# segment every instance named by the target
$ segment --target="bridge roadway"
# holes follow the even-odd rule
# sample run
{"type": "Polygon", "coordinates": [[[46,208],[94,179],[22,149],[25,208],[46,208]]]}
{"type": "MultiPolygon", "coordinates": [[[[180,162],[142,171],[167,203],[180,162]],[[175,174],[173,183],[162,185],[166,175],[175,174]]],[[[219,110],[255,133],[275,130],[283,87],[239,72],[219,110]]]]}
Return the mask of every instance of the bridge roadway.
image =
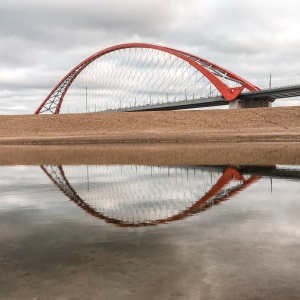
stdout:
{"type": "MultiPolygon", "coordinates": [[[[290,166],[276,165],[278,166],[272,165],[274,166],[231,166],[237,169],[240,173],[244,175],[259,176],[276,178],[280,178],[299,181],[300,179],[300,166],[290,166]]],[[[205,170],[213,172],[223,172],[230,166],[183,166],[180,168],[188,170],[191,169],[191,171],[196,169],[205,170]]],[[[181,167],[176,167],[179,168],[181,167]]]]}
{"type": "MultiPolygon", "coordinates": [[[[145,105],[132,107],[129,107],[117,109],[118,112],[150,111],[175,110],[196,108],[217,106],[224,105],[229,105],[230,102],[226,100],[221,96],[217,96],[215,97],[204,98],[194,99],[187,99],[179,101],[145,105]]],[[[250,92],[241,93],[237,99],[241,100],[252,101],[273,101],[277,99],[283,98],[287,98],[300,96],[300,85],[293,85],[289,86],[277,87],[274,88],[250,92]]]]}

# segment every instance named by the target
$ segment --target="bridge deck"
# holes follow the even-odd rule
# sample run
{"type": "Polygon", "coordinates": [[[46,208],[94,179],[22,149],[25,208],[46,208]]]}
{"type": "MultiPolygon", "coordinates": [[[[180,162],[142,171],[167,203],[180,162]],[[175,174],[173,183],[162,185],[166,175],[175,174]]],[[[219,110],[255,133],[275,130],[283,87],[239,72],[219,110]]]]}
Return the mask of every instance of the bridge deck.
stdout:
{"type": "Polygon", "coordinates": [[[269,100],[269,99],[273,100],[283,98],[287,98],[300,96],[300,85],[292,85],[290,86],[277,87],[270,89],[263,90],[252,92],[242,93],[238,98],[242,100],[269,100]]]}
{"type": "MultiPolygon", "coordinates": [[[[114,111],[124,112],[143,111],[153,111],[172,110],[176,110],[197,108],[227,105],[230,103],[221,96],[217,96],[215,97],[194,99],[190,99],[173,102],[169,102],[149,105],[127,107],[125,108],[120,108],[114,111]]],[[[272,88],[270,89],[251,92],[242,93],[237,99],[250,101],[269,100],[271,101],[282,98],[287,98],[300,96],[300,85],[291,85],[293,86],[288,86],[272,88]]],[[[110,112],[113,110],[108,110],[106,111],[110,112]]]]}

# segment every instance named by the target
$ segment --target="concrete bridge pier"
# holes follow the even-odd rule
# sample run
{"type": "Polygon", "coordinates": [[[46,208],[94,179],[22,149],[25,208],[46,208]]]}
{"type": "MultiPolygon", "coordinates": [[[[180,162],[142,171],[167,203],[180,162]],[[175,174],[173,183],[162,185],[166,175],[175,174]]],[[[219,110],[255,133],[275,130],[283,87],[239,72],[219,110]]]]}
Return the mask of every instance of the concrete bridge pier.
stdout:
{"type": "Polygon", "coordinates": [[[270,100],[246,100],[236,99],[236,100],[229,102],[229,109],[249,108],[266,107],[272,107],[272,101],[270,100]]]}

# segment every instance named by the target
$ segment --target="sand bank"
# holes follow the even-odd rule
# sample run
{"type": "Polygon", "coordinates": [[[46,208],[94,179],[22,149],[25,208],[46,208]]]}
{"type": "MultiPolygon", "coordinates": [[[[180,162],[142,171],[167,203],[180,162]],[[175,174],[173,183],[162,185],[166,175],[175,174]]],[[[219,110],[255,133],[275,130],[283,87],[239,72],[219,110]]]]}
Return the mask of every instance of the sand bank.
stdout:
{"type": "Polygon", "coordinates": [[[283,108],[265,108],[233,110],[179,111],[155,112],[115,113],[101,113],[54,115],[34,115],[0,116],[0,144],[72,144],[79,144],[141,142],[147,143],[162,142],[168,143],[181,142],[240,142],[263,141],[300,141],[300,107],[287,107],[283,108]]]}
{"type": "Polygon", "coordinates": [[[300,164],[300,107],[287,107],[285,108],[268,108],[232,110],[183,111],[125,113],[95,113],[87,114],[0,116],[0,165],[24,164],[131,164],[172,165],[218,164],[223,164],[248,165],[300,164]]]}

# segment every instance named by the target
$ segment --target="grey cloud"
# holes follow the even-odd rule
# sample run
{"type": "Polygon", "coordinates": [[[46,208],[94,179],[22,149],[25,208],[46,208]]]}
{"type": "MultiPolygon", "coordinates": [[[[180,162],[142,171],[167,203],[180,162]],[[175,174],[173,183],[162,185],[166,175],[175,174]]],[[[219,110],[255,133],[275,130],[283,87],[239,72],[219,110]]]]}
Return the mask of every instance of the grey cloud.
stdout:
{"type": "MultiPolygon", "coordinates": [[[[256,76],[265,76],[259,73],[265,73],[275,68],[286,76],[288,72],[295,77],[295,70],[300,66],[296,64],[299,59],[298,51],[300,42],[297,38],[300,21],[294,8],[300,5],[295,1],[287,1],[284,6],[277,2],[265,1],[237,1],[223,2],[213,1],[203,6],[203,11],[200,16],[193,14],[188,25],[188,29],[183,26],[185,21],[178,22],[176,26],[177,30],[176,35],[180,37],[182,46],[187,45],[199,49],[199,54],[238,73],[244,72],[253,74],[256,76]],[[243,64],[241,69],[239,64],[243,64]]],[[[197,10],[194,6],[192,10],[197,10]]]]}
{"type": "MultiPolygon", "coordinates": [[[[150,39],[168,31],[173,19],[176,19],[177,9],[177,3],[169,0],[162,3],[157,0],[149,2],[123,1],[77,1],[53,1],[41,4],[35,1],[26,1],[26,6],[23,2],[15,1],[5,1],[1,4],[0,17],[1,22],[0,31],[1,42],[0,53],[1,57],[0,66],[31,66],[38,63],[44,63],[48,56],[60,55],[68,61],[70,52],[75,52],[79,49],[94,49],[98,51],[103,47],[125,42],[131,39],[139,39],[139,37],[150,39]]],[[[92,54],[86,50],[85,55],[92,54]]]]}
{"type": "Polygon", "coordinates": [[[87,1],[83,2],[75,1],[51,1],[51,3],[36,4],[35,1],[27,1],[25,5],[16,7],[10,4],[4,5],[1,15],[2,30],[0,31],[2,36],[13,36],[36,40],[42,40],[49,42],[48,38],[57,36],[56,43],[59,44],[59,38],[63,36],[68,39],[68,35],[72,36],[80,31],[104,29],[107,31],[112,31],[116,30],[123,32],[150,35],[160,34],[160,32],[167,30],[168,26],[176,16],[176,11],[177,3],[169,0],[163,2],[156,0],[150,2],[136,1],[128,0],[130,1],[87,1]]]}
{"type": "MultiPolygon", "coordinates": [[[[133,0],[99,1],[94,0],[78,1],[54,1],[43,3],[33,0],[22,1],[18,0],[2,0],[0,11],[0,89],[5,90],[16,91],[20,101],[24,95],[24,104],[27,100],[26,90],[39,88],[43,99],[58,81],[71,69],[88,56],[106,47],[121,43],[132,42],[143,42],[156,43],[188,51],[221,65],[247,79],[262,84],[262,87],[268,84],[268,76],[272,69],[273,83],[278,85],[295,83],[299,78],[300,68],[299,55],[300,41],[297,37],[300,26],[300,20],[297,13],[300,5],[296,0],[288,0],[282,3],[267,0],[243,1],[193,0],[183,1],[137,1],[133,0]]],[[[0,113],[7,109],[8,99],[0,97],[0,113]]],[[[32,103],[27,103],[28,112],[35,109],[32,103]]]]}

